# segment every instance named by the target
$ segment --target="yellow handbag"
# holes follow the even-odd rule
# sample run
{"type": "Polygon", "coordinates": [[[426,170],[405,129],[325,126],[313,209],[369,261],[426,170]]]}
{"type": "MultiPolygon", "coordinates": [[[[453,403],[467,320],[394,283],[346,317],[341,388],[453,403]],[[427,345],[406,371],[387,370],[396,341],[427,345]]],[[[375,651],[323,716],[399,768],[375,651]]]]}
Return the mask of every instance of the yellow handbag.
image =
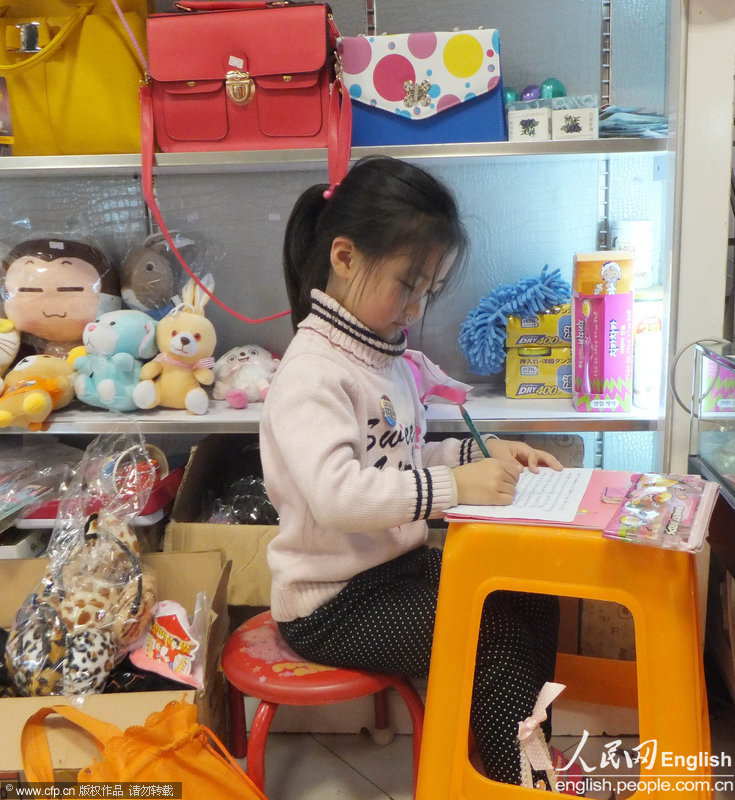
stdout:
{"type": "Polygon", "coordinates": [[[144,726],[130,727],[124,732],[113,725],[94,718],[73,707],[64,705],[42,708],[28,719],[22,733],[21,748],[26,779],[31,782],[51,783],[54,779],[52,762],[43,722],[49,714],[59,714],[91,735],[100,749],[100,760],[79,771],[77,779],[79,783],[181,783],[183,800],[268,800],[236,762],[211,730],[198,723],[196,706],[182,701],[169,703],[163,710],[149,716],[144,726]]]}
{"type": "MultiPolygon", "coordinates": [[[[132,44],[110,0],[75,2],[71,0],[31,0],[12,3],[0,0],[0,75],[7,83],[14,141],[12,155],[61,155],[136,152],[140,151],[138,89],[143,76],[132,44]]],[[[148,0],[118,0],[128,25],[138,41],[145,41],[145,20],[148,0]]]]}

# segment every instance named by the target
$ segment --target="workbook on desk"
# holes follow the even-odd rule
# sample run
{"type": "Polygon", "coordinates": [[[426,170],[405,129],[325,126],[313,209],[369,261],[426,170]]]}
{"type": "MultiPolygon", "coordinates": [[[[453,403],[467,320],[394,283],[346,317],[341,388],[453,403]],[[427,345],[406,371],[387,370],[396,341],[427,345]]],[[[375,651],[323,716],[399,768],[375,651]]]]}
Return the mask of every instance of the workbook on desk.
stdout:
{"type": "Polygon", "coordinates": [[[602,530],[611,521],[630,482],[631,473],[583,468],[569,468],[559,471],[543,467],[536,474],[524,469],[519,478],[513,503],[509,505],[461,505],[450,508],[445,513],[445,519],[453,521],[506,522],[510,524],[559,525],[602,530]]]}
{"type": "Polygon", "coordinates": [[[444,517],[449,521],[467,521],[582,528],[602,531],[605,537],[662,548],[695,552],[701,549],[719,488],[716,483],[704,480],[698,476],[566,468],[562,472],[542,467],[537,474],[525,469],[519,478],[513,503],[505,506],[456,506],[447,510],[444,517]]]}

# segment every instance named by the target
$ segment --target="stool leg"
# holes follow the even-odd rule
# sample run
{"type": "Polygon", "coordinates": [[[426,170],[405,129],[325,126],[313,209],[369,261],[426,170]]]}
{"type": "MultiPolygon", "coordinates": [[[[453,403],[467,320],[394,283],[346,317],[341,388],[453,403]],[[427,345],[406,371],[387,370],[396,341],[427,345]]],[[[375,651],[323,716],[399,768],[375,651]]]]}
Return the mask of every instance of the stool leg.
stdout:
{"type": "Polygon", "coordinates": [[[416,791],[423,725],[424,713],[424,706],[420,696],[408,681],[395,680],[393,687],[401,696],[408,710],[412,721],[413,735],[413,781],[414,795],[416,791]]]}
{"type": "Polygon", "coordinates": [[[228,696],[230,716],[230,750],[233,756],[238,759],[246,758],[247,753],[247,733],[243,694],[234,686],[228,682],[228,696]]]}
{"type": "Polygon", "coordinates": [[[270,727],[278,705],[267,701],[261,701],[257,709],[252,722],[248,746],[247,773],[259,789],[264,790],[265,778],[265,746],[270,727]]]}
{"type": "Polygon", "coordinates": [[[383,690],[373,695],[374,705],[374,727],[378,730],[389,728],[388,690],[383,690]]]}

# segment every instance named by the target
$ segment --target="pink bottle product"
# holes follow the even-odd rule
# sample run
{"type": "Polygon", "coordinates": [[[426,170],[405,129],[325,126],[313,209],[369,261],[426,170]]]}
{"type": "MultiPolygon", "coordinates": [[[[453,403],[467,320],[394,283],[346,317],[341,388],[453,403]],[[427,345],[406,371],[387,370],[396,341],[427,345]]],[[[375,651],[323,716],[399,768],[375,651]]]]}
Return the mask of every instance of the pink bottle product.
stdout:
{"type": "Polygon", "coordinates": [[[632,254],[625,251],[600,251],[575,256],[573,284],[573,406],[579,412],[630,412],[632,404],[633,346],[633,270],[632,254]]]}

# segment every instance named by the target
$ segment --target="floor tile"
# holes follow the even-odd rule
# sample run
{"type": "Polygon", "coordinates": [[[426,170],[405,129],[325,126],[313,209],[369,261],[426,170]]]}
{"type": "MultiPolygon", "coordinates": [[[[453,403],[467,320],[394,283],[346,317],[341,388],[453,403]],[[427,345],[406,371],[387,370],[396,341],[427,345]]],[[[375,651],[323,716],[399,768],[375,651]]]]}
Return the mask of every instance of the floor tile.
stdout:
{"type": "Polygon", "coordinates": [[[381,746],[374,744],[368,734],[353,735],[327,734],[315,734],[314,739],[354,767],[359,773],[373,782],[393,800],[412,800],[412,767],[413,761],[412,744],[413,740],[411,735],[397,735],[390,744],[381,746]]]}
{"type": "MultiPolygon", "coordinates": [[[[266,794],[270,800],[390,800],[387,795],[370,780],[362,775],[354,768],[321,744],[311,734],[271,734],[268,738],[266,753],[266,794]]],[[[336,735],[340,738],[352,738],[344,735],[336,735]]]]}

